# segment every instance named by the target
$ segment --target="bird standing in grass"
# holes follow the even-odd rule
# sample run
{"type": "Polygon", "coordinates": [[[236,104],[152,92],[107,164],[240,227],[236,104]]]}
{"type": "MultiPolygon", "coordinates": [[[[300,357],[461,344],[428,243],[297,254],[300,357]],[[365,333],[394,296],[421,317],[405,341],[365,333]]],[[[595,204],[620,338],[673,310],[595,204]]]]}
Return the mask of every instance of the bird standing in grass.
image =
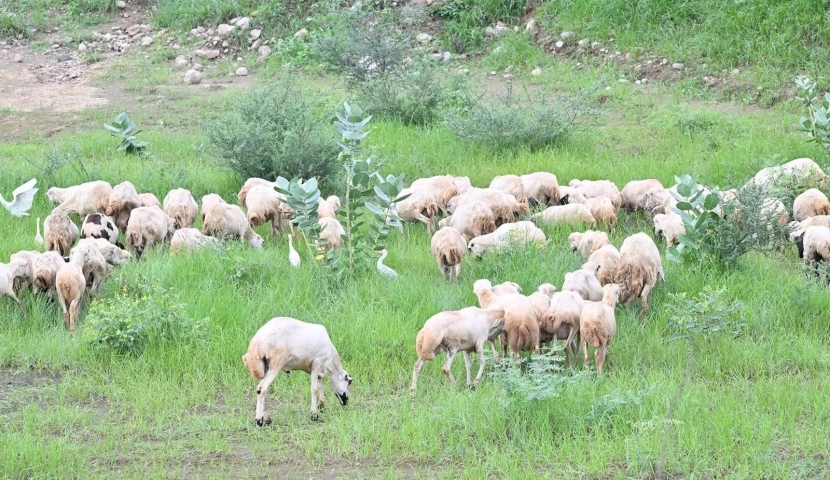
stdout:
{"type": "Polygon", "coordinates": [[[301,259],[297,251],[294,249],[292,239],[293,241],[293,235],[289,233],[288,237],[289,245],[289,261],[292,266],[296,268],[300,267],[301,263],[301,259]]]}
{"type": "Polygon", "coordinates": [[[31,209],[34,195],[36,194],[39,189],[34,187],[38,180],[34,178],[14,190],[12,194],[13,197],[11,202],[6,201],[0,194],[0,202],[13,216],[17,217],[28,216],[27,212],[31,209]]]}
{"type": "Polygon", "coordinates": [[[380,273],[385,276],[392,278],[396,278],[398,275],[394,270],[387,266],[383,264],[383,260],[387,257],[388,253],[387,249],[383,249],[377,263],[377,268],[380,273]]]}
{"type": "Polygon", "coordinates": [[[34,242],[38,245],[43,245],[44,241],[43,237],[41,236],[40,227],[40,220],[39,216],[36,220],[36,235],[34,239],[34,242]]]}

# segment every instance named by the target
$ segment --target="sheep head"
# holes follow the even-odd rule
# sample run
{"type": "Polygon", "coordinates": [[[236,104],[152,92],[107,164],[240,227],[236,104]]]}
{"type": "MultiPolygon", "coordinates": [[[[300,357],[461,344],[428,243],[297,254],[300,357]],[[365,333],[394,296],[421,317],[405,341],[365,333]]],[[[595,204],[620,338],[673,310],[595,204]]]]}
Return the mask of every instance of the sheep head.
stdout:
{"type": "Polygon", "coordinates": [[[333,392],[339,400],[342,406],[346,406],[349,398],[349,389],[352,382],[352,378],[346,371],[342,370],[339,372],[333,372],[330,376],[330,385],[333,392]]]}
{"type": "Polygon", "coordinates": [[[606,284],[603,288],[603,303],[613,306],[615,306],[619,300],[620,296],[620,285],[613,283],[609,283],[611,284],[606,284]]]}

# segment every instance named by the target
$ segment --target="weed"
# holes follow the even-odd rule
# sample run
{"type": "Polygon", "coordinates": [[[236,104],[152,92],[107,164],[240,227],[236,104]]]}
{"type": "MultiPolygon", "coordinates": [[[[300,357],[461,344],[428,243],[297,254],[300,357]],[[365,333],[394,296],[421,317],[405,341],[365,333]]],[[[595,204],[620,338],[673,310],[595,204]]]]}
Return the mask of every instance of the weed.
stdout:
{"type": "Polygon", "coordinates": [[[18,16],[8,13],[0,12],[0,38],[9,37],[15,37],[19,35],[27,36],[27,31],[24,24],[18,16]]]}
{"type": "Polygon", "coordinates": [[[114,136],[119,137],[121,141],[117,148],[117,151],[123,151],[127,154],[137,155],[143,157],[147,155],[146,148],[149,142],[136,140],[136,135],[141,132],[126,112],[121,112],[116,118],[113,124],[105,124],[104,127],[114,136]]]}

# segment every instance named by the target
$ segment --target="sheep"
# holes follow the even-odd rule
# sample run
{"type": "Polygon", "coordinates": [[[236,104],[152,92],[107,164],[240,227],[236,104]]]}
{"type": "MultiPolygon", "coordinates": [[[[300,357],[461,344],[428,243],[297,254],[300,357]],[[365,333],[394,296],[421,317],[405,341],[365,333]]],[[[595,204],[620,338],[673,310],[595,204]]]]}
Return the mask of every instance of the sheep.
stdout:
{"type": "MultiPolygon", "coordinates": [[[[206,194],[201,199],[201,220],[204,224],[206,210],[207,211],[211,207],[218,204],[226,204],[225,200],[217,194],[206,194]]],[[[247,196],[247,189],[246,194],[247,196]]]]}
{"type": "Polygon", "coordinates": [[[503,331],[505,323],[505,312],[501,309],[486,309],[474,307],[468,307],[460,310],[441,312],[429,318],[416,336],[416,351],[418,358],[413,369],[413,377],[410,391],[415,392],[420,371],[425,361],[432,360],[442,352],[447,352],[447,357],[441,369],[451,383],[456,384],[451,371],[451,364],[458,351],[462,351],[465,361],[468,384],[475,388],[479,384],[485,368],[484,347],[485,341],[491,341],[503,331]],[[475,352],[479,360],[479,369],[475,379],[471,381],[471,369],[470,352],[475,352]]]}
{"type": "Polygon", "coordinates": [[[825,194],[819,190],[814,188],[810,188],[796,197],[793,203],[793,214],[795,221],[801,221],[813,216],[820,215],[830,215],[830,202],[825,194]]]}
{"type": "Polygon", "coordinates": [[[585,301],[577,292],[571,291],[555,292],[550,299],[549,307],[539,319],[540,333],[540,343],[545,344],[557,339],[563,340],[566,359],[569,365],[573,364],[573,357],[576,353],[577,345],[575,341],[580,329],[580,317],[585,301]]]}
{"type": "Polygon", "coordinates": [[[87,214],[83,221],[80,235],[82,239],[91,238],[104,239],[117,246],[124,248],[118,241],[119,231],[114,221],[109,217],[101,213],[87,214]]]}
{"type": "Polygon", "coordinates": [[[546,172],[537,172],[520,176],[524,188],[528,203],[531,205],[547,205],[558,202],[560,197],[559,186],[557,178],[554,174],[546,172]]]}
{"type": "Polygon", "coordinates": [[[281,236],[284,234],[282,223],[282,202],[277,192],[272,188],[260,184],[249,189],[246,199],[246,203],[248,207],[247,218],[251,227],[259,226],[270,220],[271,224],[271,230],[272,238],[278,230],[281,236]]]}
{"type": "MultiPolygon", "coordinates": [[[[536,354],[540,353],[540,333],[538,319],[539,312],[529,297],[519,294],[512,294],[496,295],[488,284],[480,281],[474,283],[474,293],[477,297],[482,308],[499,309],[504,310],[504,326],[501,340],[502,354],[506,357],[508,345],[513,353],[513,358],[518,360],[522,351],[534,350],[536,354]]],[[[495,346],[494,339],[490,339],[495,358],[499,358],[495,346]]],[[[546,305],[538,309],[543,311],[549,304],[549,297],[546,305]]]]}
{"type": "Polygon", "coordinates": [[[819,276],[819,262],[830,260],[830,228],[823,226],[810,226],[804,230],[802,237],[803,245],[803,249],[799,252],[805,265],[814,265],[816,275],[819,276]]]}
{"type": "Polygon", "coordinates": [[[325,217],[336,218],[336,213],[340,210],[341,202],[339,197],[335,195],[332,195],[325,199],[320,196],[317,200],[318,204],[318,208],[317,213],[318,217],[325,217]]]}
{"type": "Polygon", "coordinates": [[[252,178],[248,178],[241,188],[237,195],[239,202],[242,207],[247,207],[247,203],[246,203],[248,191],[255,186],[266,186],[273,189],[276,185],[276,182],[271,182],[261,178],[253,177],[252,178]]]}
{"type": "Polygon", "coordinates": [[[42,290],[46,290],[50,298],[54,297],[55,289],[56,275],[61,266],[66,262],[63,256],[56,252],[52,251],[48,251],[41,254],[35,262],[33,277],[33,291],[36,295],[42,290]]]}
{"type": "Polygon", "coordinates": [[[175,255],[181,251],[199,249],[206,247],[211,247],[218,246],[219,242],[216,238],[202,234],[198,229],[192,228],[183,228],[175,231],[171,240],[170,249],[170,254],[175,255]]]}
{"type": "Polygon", "coordinates": [[[548,310],[552,295],[556,293],[556,287],[549,283],[540,284],[535,292],[534,292],[526,297],[530,303],[538,322],[538,320],[548,310]]]}
{"type": "Polygon", "coordinates": [[[161,209],[162,205],[156,196],[152,193],[143,193],[138,195],[141,204],[140,206],[146,207],[153,206],[157,206],[161,209]]]}
{"type": "Polygon", "coordinates": [[[616,284],[607,284],[603,289],[602,302],[585,302],[580,315],[580,346],[583,352],[584,365],[588,367],[588,355],[587,346],[589,345],[595,349],[594,354],[597,370],[600,374],[607,355],[608,348],[611,344],[616,333],[615,307],[620,297],[620,287],[616,284]]]}
{"type": "Polygon", "coordinates": [[[406,195],[410,196],[396,203],[396,209],[398,214],[402,220],[409,222],[419,221],[427,225],[428,230],[431,234],[435,232],[435,218],[439,210],[435,197],[431,191],[425,190],[416,190],[410,188],[401,190],[401,196],[406,195]]]}
{"type": "Polygon", "coordinates": [[[80,302],[86,289],[86,278],[84,274],[83,267],[87,262],[86,254],[97,254],[98,257],[102,255],[95,249],[89,249],[84,249],[82,253],[76,254],[69,262],[65,263],[57,270],[55,281],[55,289],[58,294],[58,298],[63,314],[64,325],[70,332],[74,332],[80,302]]]}
{"type": "Polygon", "coordinates": [[[452,215],[446,217],[439,222],[439,227],[449,226],[459,230],[464,237],[466,243],[473,239],[473,238],[491,233],[496,230],[495,217],[492,211],[485,203],[478,201],[473,201],[459,206],[452,215]]]}
{"type": "Polygon", "coordinates": [[[602,288],[597,277],[598,271],[600,267],[597,263],[588,261],[580,269],[573,272],[566,273],[564,277],[564,282],[562,286],[562,291],[573,291],[578,293],[584,300],[599,301],[602,297],[602,288]]]}
{"type": "Polygon", "coordinates": [[[111,269],[109,265],[115,266],[120,265],[128,261],[131,257],[130,253],[115,246],[103,239],[84,239],[74,248],[70,254],[70,262],[74,261],[80,265],[85,279],[85,285],[90,287],[88,292],[97,294],[100,290],[100,283],[103,278],[110,273],[111,269]]]}
{"type": "Polygon", "coordinates": [[[650,215],[674,213],[674,208],[676,208],[678,202],[676,198],[671,194],[671,190],[661,187],[656,188],[652,188],[645,193],[642,200],[643,210],[650,215]]]}
{"type": "Polygon", "coordinates": [[[619,209],[622,203],[622,197],[618,188],[613,182],[606,180],[580,180],[574,179],[569,182],[569,186],[575,188],[587,198],[606,197],[610,199],[614,207],[615,211],[619,209]]]}
{"type": "Polygon", "coordinates": [[[141,201],[134,185],[130,181],[125,181],[112,188],[109,199],[108,205],[105,213],[109,216],[114,219],[118,228],[122,230],[126,229],[127,224],[132,210],[141,206],[141,201]]]}
{"type": "Polygon", "coordinates": [[[558,205],[567,205],[573,203],[582,203],[587,199],[584,194],[579,191],[575,188],[568,186],[559,186],[559,196],[558,205]]]}
{"type": "Polygon", "coordinates": [[[458,207],[463,204],[475,201],[480,201],[486,204],[492,211],[494,215],[497,227],[503,224],[514,222],[517,215],[525,215],[529,213],[529,208],[528,204],[524,202],[520,202],[512,195],[503,191],[490,188],[473,188],[463,194],[452,198],[448,204],[447,212],[453,214],[458,207]]]}
{"type": "Polygon", "coordinates": [[[611,229],[615,227],[617,220],[617,209],[610,199],[606,197],[596,197],[592,198],[588,198],[584,203],[591,213],[597,224],[602,224],[611,229]]]}
{"type": "Polygon", "coordinates": [[[250,341],[247,352],[242,357],[243,363],[254,379],[258,381],[255,420],[259,427],[271,422],[266,420],[265,396],[269,387],[282,370],[288,374],[295,369],[311,374],[311,413],[313,420],[318,418],[318,403],[323,403],[324,398],[322,383],[325,376],[329,376],[331,389],[342,405],[347,406],[352,378],[343,367],[337,351],[323,325],[308,323],[289,317],[276,317],[264,324],[255,334],[250,341]]]}
{"type": "Polygon", "coordinates": [[[579,252],[583,259],[587,259],[592,253],[606,245],[611,245],[607,233],[600,231],[588,230],[584,232],[577,232],[571,233],[568,237],[572,252],[579,252]]]}
{"type": "Polygon", "coordinates": [[[473,238],[468,244],[468,248],[478,259],[487,251],[498,251],[504,248],[515,246],[524,246],[531,243],[544,248],[546,237],[544,233],[530,221],[521,221],[520,222],[504,224],[491,233],[473,238]]]}
{"type": "Polygon", "coordinates": [[[646,194],[653,189],[664,189],[663,183],[656,179],[647,179],[645,180],[637,180],[628,182],[624,187],[620,193],[622,202],[621,205],[627,212],[647,211],[647,201],[646,194]]]}
{"type": "Polygon", "coordinates": [[[805,230],[811,226],[824,226],[830,228],[830,215],[820,215],[816,216],[810,217],[800,222],[790,222],[790,240],[796,244],[799,258],[803,258],[803,237],[805,230]]]}
{"type": "Polygon", "coordinates": [[[761,170],[745,185],[749,186],[752,185],[769,188],[775,187],[779,180],[785,179],[789,179],[801,182],[808,182],[816,185],[819,189],[824,190],[827,186],[828,182],[828,178],[819,165],[811,159],[807,158],[799,158],[779,166],[768,167],[761,170]]]}
{"type": "Polygon", "coordinates": [[[620,264],[615,281],[620,287],[620,302],[624,305],[630,304],[635,298],[640,298],[642,305],[642,316],[645,317],[648,312],[648,297],[656,282],[665,278],[659,252],[654,242],[647,234],[641,232],[630,236],[625,239],[620,249],[620,264]]]}
{"type": "Polygon", "coordinates": [[[342,247],[343,242],[342,235],[345,235],[345,230],[342,225],[336,218],[318,218],[318,222],[323,228],[320,234],[320,239],[326,242],[323,248],[332,249],[337,249],[342,247]]]}
{"type": "Polygon", "coordinates": [[[109,205],[112,188],[108,182],[102,181],[93,181],[66,188],[51,187],[47,192],[47,196],[53,204],[60,203],[56,208],[62,212],[68,214],[75,213],[82,217],[90,213],[105,213],[109,205]]]}
{"type": "Polygon", "coordinates": [[[206,210],[202,209],[205,214],[205,219],[202,225],[202,233],[208,235],[220,238],[235,238],[247,240],[252,247],[261,249],[263,245],[263,238],[252,230],[245,214],[239,206],[223,203],[211,206],[206,210]]]}
{"type": "Polygon", "coordinates": [[[522,294],[522,289],[517,283],[506,281],[501,284],[497,285],[491,287],[493,291],[497,295],[502,295],[515,293],[516,294],[522,294]]]}
{"type": "Polygon", "coordinates": [[[439,208],[446,214],[449,201],[454,197],[465,193],[472,188],[470,181],[468,177],[454,177],[450,175],[444,175],[414,180],[409,188],[413,190],[419,190],[431,193],[434,197],[439,208]]]}
{"type": "Polygon", "coordinates": [[[198,212],[198,205],[189,190],[181,188],[177,188],[168,192],[164,199],[162,209],[169,217],[173,218],[176,224],[176,228],[191,228],[195,222],[198,212]]]}
{"type": "Polygon", "coordinates": [[[561,205],[549,207],[545,210],[531,216],[531,220],[535,223],[554,224],[563,224],[574,225],[585,224],[592,228],[596,226],[596,221],[588,207],[580,203],[574,203],[567,205],[561,205]]]}
{"type": "Polygon", "coordinates": [[[600,265],[596,275],[601,286],[614,282],[619,268],[620,257],[620,253],[614,246],[609,244],[602,247],[591,254],[588,259],[588,262],[593,262],[600,265]]]}
{"type": "Polygon", "coordinates": [[[44,219],[44,242],[45,250],[51,250],[58,251],[63,256],[68,256],[70,248],[78,239],[79,235],[78,228],[65,212],[56,208],[51,214],[44,219]]]}
{"type": "Polygon", "coordinates": [[[460,273],[462,260],[467,249],[467,245],[466,241],[459,231],[452,227],[443,227],[432,236],[431,243],[431,248],[433,255],[444,278],[448,280],[453,279],[458,280],[460,273]]]}
{"type": "Polygon", "coordinates": [[[488,188],[499,190],[514,196],[519,203],[527,203],[527,196],[522,179],[516,175],[501,175],[493,178],[488,188]]]}
{"type": "Polygon", "coordinates": [[[38,251],[31,250],[33,251],[20,251],[11,255],[10,257],[10,261],[21,260],[26,264],[25,275],[17,278],[13,288],[18,289],[22,286],[32,284],[34,279],[34,272],[36,261],[40,257],[41,253],[38,251]]]}
{"type": "Polygon", "coordinates": [[[655,236],[659,238],[665,238],[668,247],[678,244],[678,239],[679,235],[685,234],[685,226],[680,215],[674,212],[671,212],[667,214],[657,214],[653,216],[654,232],[655,236]]]}
{"type": "Polygon", "coordinates": [[[9,297],[22,308],[22,304],[14,292],[14,282],[18,279],[25,279],[29,274],[29,267],[27,261],[22,258],[14,258],[7,264],[0,263],[0,297],[5,296],[9,297]]]}
{"type": "Polygon", "coordinates": [[[146,251],[156,245],[160,245],[171,238],[175,230],[175,221],[159,208],[154,206],[152,207],[139,207],[133,210],[130,216],[125,233],[126,237],[126,244],[136,252],[137,256],[142,257],[146,251]]]}

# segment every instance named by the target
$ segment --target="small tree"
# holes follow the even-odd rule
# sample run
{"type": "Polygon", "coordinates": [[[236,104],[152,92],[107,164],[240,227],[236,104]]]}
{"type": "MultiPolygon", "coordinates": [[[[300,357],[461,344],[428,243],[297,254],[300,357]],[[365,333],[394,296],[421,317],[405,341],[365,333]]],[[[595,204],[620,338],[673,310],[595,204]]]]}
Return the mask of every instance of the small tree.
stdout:
{"type": "Polygon", "coordinates": [[[795,81],[798,91],[797,99],[801,101],[807,109],[809,115],[801,117],[800,122],[801,130],[807,134],[809,141],[814,142],[822,147],[828,152],[830,152],[830,93],[825,92],[822,102],[818,102],[819,98],[816,83],[806,76],[796,77],[795,81]]]}
{"type": "Polygon", "coordinates": [[[136,140],[136,135],[141,132],[126,112],[121,112],[116,118],[114,124],[105,124],[104,126],[112,135],[122,139],[116,151],[123,151],[127,154],[136,155],[142,157],[146,156],[146,148],[149,142],[136,140]]]}

